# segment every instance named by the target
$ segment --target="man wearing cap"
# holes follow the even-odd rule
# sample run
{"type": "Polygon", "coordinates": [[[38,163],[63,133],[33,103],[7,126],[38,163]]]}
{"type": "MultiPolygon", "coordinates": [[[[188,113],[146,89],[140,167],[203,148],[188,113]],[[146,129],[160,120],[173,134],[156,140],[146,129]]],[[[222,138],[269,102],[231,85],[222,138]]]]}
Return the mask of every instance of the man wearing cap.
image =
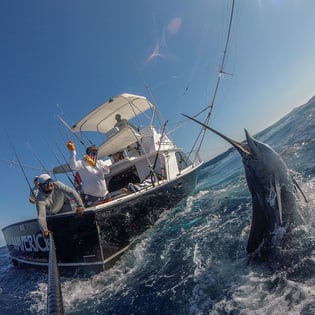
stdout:
{"type": "Polygon", "coordinates": [[[111,200],[108,191],[105,179],[105,175],[110,172],[108,165],[102,160],[97,160],[97,155],[98,151],[95,145],[89,146],[86,150],[86,154],[82,160],[76,160],[76,152],[74,143],[70,140],[67,145],[70,152],[69,166],[74,170],[78,171],[82,181],[82,187],[84,199],[84,203],[86,207],[97,205],[111,200]]]}
{"type": "Polygon", "coordinates": [[[79,195],[75,190],[59,181],[52,181],[51,177],[47,174],[42,174],[38,177],[39,189],[38,194],[36,200],[36,204],[38,215],[38,222],[43,233],[46,238],[49,236],[49,230],[47,226],[46,215],[48,214],[52,215],[61,212],[65,212],[72,211],[72,208],[69,199],[73,199],[74,202],[77,208],[76,211],[77,214],[82,214],[84,207],[81,199],[79,195]]]}

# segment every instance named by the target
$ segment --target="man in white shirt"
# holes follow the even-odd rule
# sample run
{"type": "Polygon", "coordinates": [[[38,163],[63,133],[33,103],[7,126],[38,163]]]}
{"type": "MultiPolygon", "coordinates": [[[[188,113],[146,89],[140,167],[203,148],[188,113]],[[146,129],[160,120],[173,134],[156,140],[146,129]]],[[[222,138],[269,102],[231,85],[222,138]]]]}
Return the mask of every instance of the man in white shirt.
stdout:
{"type": "Polygon", "coordinates": [[[86,207],[92,206],[106,202],[111,200],[108,191],[105,179],[105,175],[110,172],[108,165],[102,160],[97,160],[97,155],[98,151],[95,145],[90,146],[86,149],[86,153],[82,160],[77,160],[75,146],[73,142],[69,141],[66,147],[70,150],[70,155],[69,164],[71,169],[79,172],[82,182],[82,187],[84,198],[84,203],[86,207]]]}

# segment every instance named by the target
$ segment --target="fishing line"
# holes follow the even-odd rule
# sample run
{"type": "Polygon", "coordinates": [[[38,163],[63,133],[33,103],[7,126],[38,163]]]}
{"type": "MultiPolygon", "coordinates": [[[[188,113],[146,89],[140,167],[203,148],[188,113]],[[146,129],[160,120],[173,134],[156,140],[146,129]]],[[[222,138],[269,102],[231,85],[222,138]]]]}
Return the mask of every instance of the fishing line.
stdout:
{"type": "Polygon", "coordinates": [[[140,71],[135,62],[134,61],[134,66],[135,68],[142,80],[145,88],[148,94],[150,100],[152,100],[152,102],[151,102],[153,105],[151,121],[150,120],[151,125],[152,125],[155,118],[156,117],[160,125],[161,126],[162,126],[162,122],[165,121],[161,112],[159,111],[157,106],[156,105],[157,103],[152,92],[152,90],[149,86],[144,77],[143,73],[140,71]]]}
{"type": "MultiPolygon", "coordinates": [[[[2,159],[0,159],[0,161],[6,162],[7,163],[11,166],[15,166],[18,165],[18,162],[14,160],[2,159]]],[[[39,168],[28,165],[23,163],[24,164],[22,164],[24,168],[26,168],[38,171],[42,171],[42,168],[39,168]]]]}
{"type": "Polygon", "coordinates": [[[63,115],[63,111],[60,105],[57,103],[56,106],[60,111],[61,112],[60,115],[63,115]]]}

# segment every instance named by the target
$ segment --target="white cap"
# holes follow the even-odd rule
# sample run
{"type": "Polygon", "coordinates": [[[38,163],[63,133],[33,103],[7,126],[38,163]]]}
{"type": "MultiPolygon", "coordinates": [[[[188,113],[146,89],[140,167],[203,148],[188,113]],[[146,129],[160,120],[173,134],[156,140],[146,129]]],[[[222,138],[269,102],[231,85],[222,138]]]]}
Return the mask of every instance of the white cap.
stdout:
{"type": "Polygon", "coordinates": [[[51,179],[50,175],[46,174],[41,174],[38,178],[39,183],[42,184],[46,183],[48,180],[52,180],[51,179]]]}

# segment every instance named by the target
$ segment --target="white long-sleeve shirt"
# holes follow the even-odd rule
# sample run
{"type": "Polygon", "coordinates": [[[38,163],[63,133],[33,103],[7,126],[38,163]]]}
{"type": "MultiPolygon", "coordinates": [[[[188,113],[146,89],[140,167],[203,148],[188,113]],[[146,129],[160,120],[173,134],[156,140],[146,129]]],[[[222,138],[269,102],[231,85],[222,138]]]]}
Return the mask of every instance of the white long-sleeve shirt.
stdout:
{"type": "Polygon", "coordinates": [[[109,168],[103,160],[97,160],[94,167],[90,166],[87,161],[83,160],[76,160],[76,151],[70,151],[70,155],[69,164],[72,170],[75,170],[79,172],[82,182],[82,189],[85,194],[91,195],[97,197],[103,197],[107,195],[108,191],[104,175],[110,172],[109,168]]]}
{"type": "Polygon", "coordinates": [[[77,207],[84,207],[81,198],[75,190],[59,181],[53,182],[54,188],[52,192],[48,194],[46,194],[40,190],[39,191],[36,200],[36,204],[38,215],[38,222],[42,231],[48,230],[46,218],[46,214],[56,214],[62,211],[63,212],[71,211],[70,203],[68,201],[68,205],[69,206],[65,205],[66,198],[73,199],[77,207]]]}

